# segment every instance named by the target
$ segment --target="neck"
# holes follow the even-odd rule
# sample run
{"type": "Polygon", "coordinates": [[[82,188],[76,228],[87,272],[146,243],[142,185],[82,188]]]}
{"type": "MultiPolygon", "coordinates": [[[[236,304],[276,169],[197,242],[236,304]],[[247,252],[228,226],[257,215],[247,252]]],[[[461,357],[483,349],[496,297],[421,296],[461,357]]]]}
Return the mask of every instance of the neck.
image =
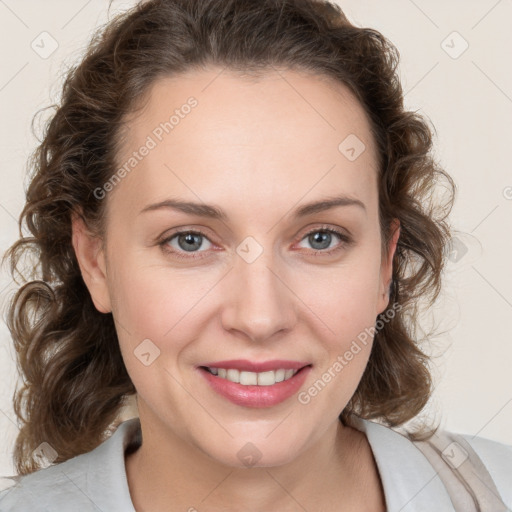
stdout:
{"type": "Polygon", "coordinates": [[[242,510],[249,512],[265,511],[317,510],[321,502],[329,503],[333,510],[360,510],[357,504],[362,496],[367,506],[370,494],[367,487],[378,489],[372,510],[384,510],[382,490],[371,451],[364,434],[337,421],[330,426],[319,440],[286,464],[268,467],[233,467],[222,464],[179,436],[151,415],[144,407],[140,416],[143,442],[139,449],[126,456],[126,469],[131,496],[136,510],[166,511],[183,510],[191,511],[208,509],[209,511],[242,510]]]}

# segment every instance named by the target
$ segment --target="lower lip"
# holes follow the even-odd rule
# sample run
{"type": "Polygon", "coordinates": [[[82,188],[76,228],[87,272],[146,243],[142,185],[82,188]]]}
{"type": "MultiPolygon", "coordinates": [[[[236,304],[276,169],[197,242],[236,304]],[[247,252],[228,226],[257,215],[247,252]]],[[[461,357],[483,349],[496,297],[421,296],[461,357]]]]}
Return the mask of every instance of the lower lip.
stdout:
{"type": "Polygon", "coordinates": [[[294,376],[287,380],[269,386],[247,385],[242,385],[214,375],[203,368],[197,368],[213,389],[215,391],[232,402],[237,405],[256,408],[270,407],[279,404],[293,395],[298,391],[303,384],[312,366],[308,366],[299,370],[294,376]]]}

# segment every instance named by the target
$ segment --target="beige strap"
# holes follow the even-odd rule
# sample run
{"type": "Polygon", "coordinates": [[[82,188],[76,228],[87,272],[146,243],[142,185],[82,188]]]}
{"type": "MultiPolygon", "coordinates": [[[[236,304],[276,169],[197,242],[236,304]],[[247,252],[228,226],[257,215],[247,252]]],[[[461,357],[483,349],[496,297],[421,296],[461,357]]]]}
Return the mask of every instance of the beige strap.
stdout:
{"type": "Polygon", "coordinates": [[[436,471],[447,490],[457,512],[509,512],[501,497],[491,476],[480,458],[467,441],[460,435],[443,431],[435,433],[428,441],[417,441],[413,443],[425,455],[436,471]]]}

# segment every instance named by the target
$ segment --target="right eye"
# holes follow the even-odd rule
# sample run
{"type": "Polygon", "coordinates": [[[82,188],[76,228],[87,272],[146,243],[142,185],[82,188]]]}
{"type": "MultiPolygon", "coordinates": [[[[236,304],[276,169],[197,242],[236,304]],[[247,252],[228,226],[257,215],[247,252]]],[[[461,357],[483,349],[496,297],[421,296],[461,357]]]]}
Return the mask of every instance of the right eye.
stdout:
{"type": "Polygon", "coordinates": [[[204,256],[196,256],[194,253],[207,251],[197,251],[203,244],[203,240],[207,240],[209,244],[213,245],[203,232],[194,230],[181,230],[174,233],[159,242],[159,244],[165,252],[174,255],[179,258],[190,259],[200,258],[204,256]],[[193,253],[187,257],[186,253],[193,253]]]}

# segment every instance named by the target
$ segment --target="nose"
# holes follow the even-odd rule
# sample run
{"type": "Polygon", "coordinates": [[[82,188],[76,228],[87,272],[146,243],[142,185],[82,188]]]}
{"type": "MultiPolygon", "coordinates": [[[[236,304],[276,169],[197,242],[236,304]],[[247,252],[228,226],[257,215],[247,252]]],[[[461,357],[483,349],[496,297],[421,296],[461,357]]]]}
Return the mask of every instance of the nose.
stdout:
{"type": "Polygon", "coordinates": [[[271,254],[264,251],[256,260],[249,263],[241,257],[237,257],[233,268],[227,277],[224,288],[224,305],[221,316],[224,329],[244,336],[254,342],[267,340],[281,331],[289,331],[295,326],[297,301],[292,289],[286,281],[286,275],[282,266],[278,269],[275,265],[271,254]]]}

